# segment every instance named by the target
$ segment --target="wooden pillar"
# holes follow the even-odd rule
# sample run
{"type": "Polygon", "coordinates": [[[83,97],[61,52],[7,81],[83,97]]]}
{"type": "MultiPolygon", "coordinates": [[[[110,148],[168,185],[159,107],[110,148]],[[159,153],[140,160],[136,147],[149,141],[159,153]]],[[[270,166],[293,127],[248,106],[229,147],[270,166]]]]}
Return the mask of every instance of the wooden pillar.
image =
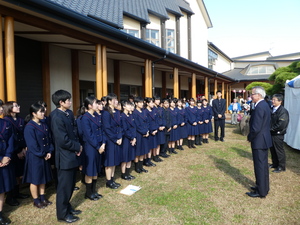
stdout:
{"type": "Polygon", "coordinates": [[[152,88],[154,84],[154,82],[152,78],[152,61],[150,60],[148,60],[148,65],[149,63],[148,67],[148,71],[149,69],[148,74],[149,78],[148,87],[148,96],[146,97],[152,97],[153,93],[152,92],[152,88]]]}
{"type": "Polygon", "coordinates": [[[214,95],[216,95],[216,93],[218,90],[218,82],[216,78],[214,81],[214,95]]]}
{"type": "Polygon", "coordinates": [[[196,101],[196,74],[194,73],[192,73],[191,89],[191,98],[194,98],[196,101]]]}
{"type": "Polygon", "coordinates": [[[175,98],[179,98],[179,86],[178,82],[179,84],[178,72],[178,68],[173,68],[173,93],[174,91],[173,96],[175,98]]]}
{"type": "Polygon", "coordinates": [[[208,77],[205,77],[205,90],[204,94],[207,99],[208,97],[208,84],[209,86],[208,81],[208,77]]]}
{"type": "Polygon", "coordinates": [[[49,51],[49,44],[47,43],[42,43],[42,68],[43,86],[43,100],[47,105],[49,108],[51,104],[51,102],[50,77],[50,70],[49,51]]]}
{"type": "Polygon", "coordinates": [[[102,58],[101,50],[101,46],[100,44],[96,44],[96,98],[101,99],[102,96],[103,98],[102,87],[103,89],[102,78],[102,61],[101,56],[102,58]]]}
{"type": "Polygon", "coordinates": [[[11,17],[5,17],[5,42],[6,62],[6,73],[7,101],[17,101],[16,90],[15,66],[15,60],[14,39],[14,19],[11,17]]]}
{"type": "Polygon", "coordinates": [[[166,97],[166,78],[167,74],[164,70],[164,72],[162,72],[162,96],[161,97],[162,99],[166,97]]]}
{"type": "Polygon", "coordinates": [[[230,103],[229,100],[229,93],[228,88],[229,90],[229,84],[227,84],[225,85],[226,89],[225,87],[226,93],[226,104],[227,102],[226,107],[226,111],[228,114],[228,107],[230,103]]]}
{"type": "Polygon", "coordinates": [[[151,97],[152,95],[152,82],[151,65],[151,60],[146,59],[145,62],[145,96],[143,97],[151,97]]]}
{"type": "Polygon", "coordinates": [[[73,111],[75,112],[79,109],[80,105],[80,94],[79,75],[79,55],[78,50],[71,50],[71,62],[72,80],[72,99],[73,111]]]}
{"type": "Polygon", "coordinates": [[[119,100],[120,98],[120,61],[118,60],[114,60],[114,92],[118,97],[119,100]]]}
{"type": "Polygon", "coordinates": [[[107,73],[107,55],[106,46],[103,45],[101,49],[101,53],[102,57],[101,56],[102,73],[102,96],[106,96],[108,94],[108,90],[107,73]]]}
{"type": "Polygon", "coordinates": [[[4,101],[5,103],[5,87],[4,82],[5,84],[4,73],[4,64],[3,43],[3,34],[2,29],[3,31],[2,22],[2,15],[0,14],[0,46],[0,99],[4,101]]]}
{"type": "Polygon", "coordinates": [[[224,99],[225,95],[225,87],[223,86],[225,86],[223,81],[222,84],[222,96],[224,99]]]}

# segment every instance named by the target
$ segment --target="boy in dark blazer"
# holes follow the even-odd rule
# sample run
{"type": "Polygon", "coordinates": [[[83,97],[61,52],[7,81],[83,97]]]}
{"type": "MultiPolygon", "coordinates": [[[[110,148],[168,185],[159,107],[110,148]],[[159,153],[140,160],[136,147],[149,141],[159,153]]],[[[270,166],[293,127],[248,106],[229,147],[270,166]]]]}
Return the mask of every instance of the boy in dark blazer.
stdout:
{"type": "Polygon", "coordinates": [[[222,99],[222,92],[219,90],[216,92],[217,98],[212,101],[212,106],[214,119],[215,141],[217,141],[219,140],[223,142],[224,141],[225,131],[225,116],[226,104],[226,100],[224,99],[222,99]],[[221,130],[220,138],[219,139],[218,132],[219,126],[221,130]]]}
{"type": "Polygon", "coordinates": [[[76,222],[80,218],[74,215],[81,214],[81,210],[74,210],[70,204],[70,200],[72,196],[75,185],[77,168],[79,165],[79,160],[77,159],[80,155],[82,151],[82,146],[80,145],[76,130],[74,116],[70,109],[71,105],[71,94],[64,90],[57,90],[52,96],[52,101],[56,106],[57,108],[51,112],[50,116],[51,122],[51,128],[55,149],[55,163],[57,170],[58,183],[57,188],[56,202],[57,220],[69,223],[76,222]]]}

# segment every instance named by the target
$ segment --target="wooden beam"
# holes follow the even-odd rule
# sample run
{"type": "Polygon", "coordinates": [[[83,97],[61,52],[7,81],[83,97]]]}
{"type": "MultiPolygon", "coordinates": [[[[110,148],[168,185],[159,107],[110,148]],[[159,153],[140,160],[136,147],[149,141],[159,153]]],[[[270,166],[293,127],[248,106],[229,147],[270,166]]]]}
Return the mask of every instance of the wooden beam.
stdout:
{"type": "Polygon", "coordinates": [[[72,102],[74,114],[80,107],[80,94],[79,75],[79,54],[77,50],[71,50],[71,62],[72,80],[72,102]]]}
{"type": "Polygon", "coordinates": [[[9,16],[5,18],[5,42],[6,62],[6,77],[7,97],[7,101],[17,101],[16,91],[16,87],[15,66],[15,59],[14,38],[14,18],[9,16]]]}
{"type": "Polygon", "coordinates": [[[173,70],[173,93],[174,91],[173,96],[175,98],[179,98],[179,86],[178,82],[179,84],[178,72],[178,68],[174,67],[173,70]]]}
{"type": "Polygon", "coordinates": [[[101,99],[103,95],[102,90],[103,87],[102,82],[102,61],[101,57],[102,57],[101,51],[101,47],[103,47],[99,44],[96,44],[96,80],[96,97],[99,99],[101,99]]]}
{"type": "Polygon", "coordinates": [[[2,15],[0,15],[0,22],[1,20],[0,27],[0,99],[4,101],[5,103],[5,87],[4,82],[5,84],[4,66],[4,57],[3,50],[4,52],[3,45],[3,34],[2,29],[3,31],[2,20],[2,15]]]}
{"type": "Polygon", "coordinates": [[[216,93],[218,90],[218,81],[216,78],[214,81],[214,95],[216,95],[216,93]]]}
{"type": "Polygon", "coordinates": [[[196,92],[196,74],[194,73],[192,73],[191,89],[191,98],[194,98],[196,100],[197,95],[196,92]]]}
{"type": "Polygon", "coordinates": [[[50,86],[51,88],[50,79],[50,70],[49,51],[49,44],[47,43],[42,43],[42,68],[43,86],[43,100],[47,105],[50,110],[51,100],[51,91],[50,86]]]}
{"type": "Polygon", "coordinates": [[[107,73],[107,61],[106,46],[102,45],[101,52],[102,58],[101,56],[102,68],[102,96],[106,96],[108,94],[108,90],[107,73]]]}
{"type": "Polygon", "coordinates": [[[225,98],[225,85],[223,81],[222,84],[222,97],[225,98]]]}
{"type": "Polygon", "coordinates": [[[148,96],[146,97],[152,97],[153,93],[152,95],[152,89],[154,80],[153,82],[152,79],[152,61],[150,60],[148,60],[148,65],[149,63],[148,67],[148,71],[149,69],[148,74],[149,78],[148,87],[148,96]]]}
{"type": "Polygon", "coordinates": [[[205,90],[204,94],[207,99],[208,97],[208,84],[209,86],[208,81],[208,77],[206,77],[204,78],[205,82],[204,81],[205,85],[205,90]]]}

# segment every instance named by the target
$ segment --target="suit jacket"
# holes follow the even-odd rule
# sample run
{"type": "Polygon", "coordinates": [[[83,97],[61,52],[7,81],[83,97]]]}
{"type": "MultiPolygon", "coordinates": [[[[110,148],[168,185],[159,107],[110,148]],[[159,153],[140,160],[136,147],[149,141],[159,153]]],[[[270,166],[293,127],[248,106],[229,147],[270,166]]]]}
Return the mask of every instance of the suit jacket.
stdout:
{"type": "Polygon", "coordinates": [[[254,149],[267,149],[271,147],[272,145],[272,140],[270,131],[271,121],[271,113],[269,105],[263,100],[258,103],[252,113],[249,124],[250,128],[250,132],[248,135],[248,139],[251,143],[251,148],[254,149]]]}
{"type": "Polygon", "coordinates": [[[51,126],[52,136],[54,141],[55,151],[55,160],[56,168],[61,169],[71,169],[79,166],[79,162],[76,155],[80,150],[80,145],[75,124],[74,116],[72,111],[68,110],[64,112],[58,109],[56,109],[51,112],[50,116],[51,120],[51,126]]]}
{"type": "Polygon", "coordinates": [[[212,103],[213,115],[215,120],[221,119],[221,120],[223,119],[224,121],[225,117],[226,104],[226,100],[224,99],[214,99],[212,103]],[[220,118],[218,118],[218,114],[220,114],[223,116],[220,118]]]}
{"type": "Polygon", "coordinates": [[[289,114],[287,110],[281,105],[280,105],[278,109],[273,113],[271,115],[271,135],[281,135],[285,134],[288,126],[289,120],[289,114]]]}

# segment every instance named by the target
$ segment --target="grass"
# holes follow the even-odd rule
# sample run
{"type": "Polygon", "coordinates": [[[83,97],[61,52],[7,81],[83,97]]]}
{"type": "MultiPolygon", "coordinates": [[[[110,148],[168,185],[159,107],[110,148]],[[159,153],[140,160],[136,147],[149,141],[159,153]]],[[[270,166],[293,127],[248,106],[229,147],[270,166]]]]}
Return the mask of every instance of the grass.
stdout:
{"type": "MultiPolygon", "coordinates": [[[[81,189],[73,194],[71,202],[74,207],[83,211],[77,224],[168,224],[214,224],[218,225],[235,224],[300,224],[300,191],[299,178],[300,170],[299,161],[300,151],[294,150],[286,146],[287,162],[287,171],[279,174],[270,173],[270,180],[271,190],[266,199],[255,199],[249,198],[245,194],[254,183],[252,155],[250,146],[245,137],[240,134],[236,126],[226,124],[226,132],[225,142],[216,142],[209,138],[209,144],[205,144],[194,149],[189,149],[185,146],[185,151],[179,151],[179,155],[173,155],[155,167],[149,168],[149,174],[138,174],[131,172],[137,178],[130,182],[121,180],[118,167],[117,181],[125,187],[129,184],[141,186],[141,190],[131,196],[126,196],[117,192],[120,190],[112,190],[105,188],[105,178],[99,178],[98,187],[104,198],[98,201],[90,201],[83,198],[85,188],[78,180],[77,184],[81,189]]],[[[55,212],[55,196],[54,187],[47,188],[47,194],[54,203],[45,209],[37,209],[32,207],[32,199],[20,200],[21,204],[18,208],[5,205],[4,212],[15,224],[57,224],[55,212]]],[[[28,187],[24,187],[22,192],[29,193],[28,187]]]]}

